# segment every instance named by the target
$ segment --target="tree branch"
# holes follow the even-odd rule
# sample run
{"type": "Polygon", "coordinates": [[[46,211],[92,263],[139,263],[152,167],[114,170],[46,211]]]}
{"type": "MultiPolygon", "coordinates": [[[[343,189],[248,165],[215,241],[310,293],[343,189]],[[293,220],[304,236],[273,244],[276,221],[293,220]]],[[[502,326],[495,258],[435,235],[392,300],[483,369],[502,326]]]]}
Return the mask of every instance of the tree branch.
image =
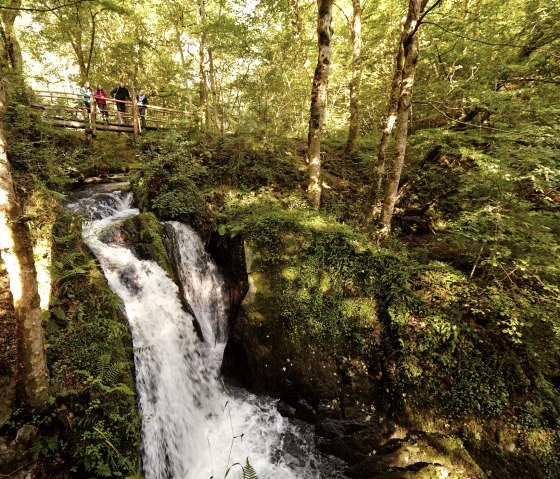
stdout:
{"type": "Polygon", "coordinates": [[[425,11],[421,16],[418,21],[418,22],[416,29],[420,25],[425,17],[443,1],[444,0],[436,0],[434,4],[425,11]]]}
{"type": "Polygon", "coordinates": [[[431,106],[435,110],[444,116],[449,120],[460,124],[473,127],[473,128],[484,129],[509,133],[520,133],[514,130],[507,130],[488,126],[484,125],[476,124],[459,120],[454,118],[450,116],[445,112],[436,107],[433,102],[425,101],[416,101],[413,103],[421,104],[425,104],[431,106]]]}
{"type": "Polygon", "coordinates": [[[509,43],[491,42],[477,39],[451,31],[440,25],[429,21],[425,21],[422,23],[435,26],[446,32],[455,36],[463,39],[488,45],[497,46],[507,46],[517,48],[525,48],[527,45],[522,45],[509,43]]]}
{"type": "Polygon", "coordinates": [[[81,4],[82,3],[90,2],[94,2],[97,0],[77,0],[77,1],[64,4],[52,7],[44,8],[36,8],[16,7],[0,6],[0,10],[24,11],[28,12],[45,13],[55,11],[63,8],[81,4]]]}

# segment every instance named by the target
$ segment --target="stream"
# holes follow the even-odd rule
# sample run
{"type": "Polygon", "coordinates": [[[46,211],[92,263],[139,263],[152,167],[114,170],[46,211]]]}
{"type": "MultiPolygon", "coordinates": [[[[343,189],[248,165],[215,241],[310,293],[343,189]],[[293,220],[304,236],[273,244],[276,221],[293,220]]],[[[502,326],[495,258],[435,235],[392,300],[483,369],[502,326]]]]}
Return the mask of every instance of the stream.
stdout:
{"type": "Polygon", "coordinates": [[[118,240],[115,230],[122,221],[140,213],[133,206],[133,194],[114,184],[111,189],[92,188],[66,207],[84,215],[83,232],[84,241],[98,259],[111,288],[122,300],[133,336],[134,357],[139,407],[142,415],[142,467],[146,479],[213,479],[253,477],[248,474],[253,467],[259,479],[309,479],[323,476],[320,472],[321,460],[314,450],[312,429],[291,423],[276,411],[276,401],[225,385],[219,375],[228,329],[222,298],[222,279],[196,233],[186,225],[176,222],[166,223],[166,229],[172,236],[184,298],[190,305],[200,327],[203,340],[197,335],[191,315],[183,309],[178,286],[156,262],[137,258],[131,247],[118,240]]]}

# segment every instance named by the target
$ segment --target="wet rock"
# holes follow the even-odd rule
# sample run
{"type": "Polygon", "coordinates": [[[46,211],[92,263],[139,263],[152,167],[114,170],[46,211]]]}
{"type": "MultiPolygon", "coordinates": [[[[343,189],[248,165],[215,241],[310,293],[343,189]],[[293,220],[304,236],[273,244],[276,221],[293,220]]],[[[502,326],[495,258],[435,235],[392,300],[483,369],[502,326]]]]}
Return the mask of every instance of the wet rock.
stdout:
{"type": "Polygon", "coordinates": [[[379,422],[369,423],[369,427],[348,435],[348,433],[355,425],[353,421],[339,421],[327,420],[318,424],[316,430],[317,434],[321,433],[324,437],[328,434],[338,434],[338,436],[327,440],[321,439],[317,441],[317,446],[319,450],[325,454],[332,455],[343,459],[350,465],[356,464],[364,460],[370,455],[385,445],[389,440],[393,440],[400,435],[400,429],[390,422],[379,422]]]}
{"type": "Polygon", "coordinates": [[[283,416],[289,418],[294,418],[296,413],[296,408],[293,407],[289,405],[283,401],[279,401],[277,405],[277,411],[283,416]]]}
{"type": "Polygon", "coordinates": [[[316,441],[316,446],[319,451],[324,454],[337,457],[344,460],[347,465],[354,465],[361,462],[368,457],[367,455],[352,447],[351,441],[346,440],[342,437],[337,437],[330,440],[320,440],[316,441]]]}
{"type": "Polygon", "coordinates": [[[33,440],[37,436],[38,428],[32,425],[26,424],[19,429],[18,430],[16,436],[16,442],[19,444],[29,446],[33,440]]]}
{"type": "Polygon", "coordinates": [[[317,422],[317,416],[315,411],[304,399],[300,399],[296,408],[295,417],[304,421],[308,423],[313,424],[317,422]]]}
{"type": "Polygon", "coordinates": [[[344,426],[341,421],[330,419],[324,419],[326,420],[319,421],[316,426],[315,434],[324,438],[331,439],[341,437],[347,434],[346,433],[344,426]]]}
{"type": "Polygon", "coordinates": [[[372,450],[367,458],[353,465],[346,470],[346,475],[353,479],[373,479],[414,478],[421,479],[435,477],[439,477],[451,479],[483,479],[485,475],[468,453],[459,439],[436,434],[416,433],[408,435],[405,439],[392,439],[378,450],[372,450]]]}
{"type": "Polygon", "coordinates": [[[105,181],[103,178],[99,177],[88,177],[83,180],[83,183],[87,185],[92,185],[105,183],[105,181]]]}
{"type": "Polygon", "coordinates": [[[11,479],[26,479],[27,476],[32,477],[31,473],[35,466],[32,452],[29,447],[20,444],[8,437],[0,436],[0,477],[8,477],[11,479]]]}

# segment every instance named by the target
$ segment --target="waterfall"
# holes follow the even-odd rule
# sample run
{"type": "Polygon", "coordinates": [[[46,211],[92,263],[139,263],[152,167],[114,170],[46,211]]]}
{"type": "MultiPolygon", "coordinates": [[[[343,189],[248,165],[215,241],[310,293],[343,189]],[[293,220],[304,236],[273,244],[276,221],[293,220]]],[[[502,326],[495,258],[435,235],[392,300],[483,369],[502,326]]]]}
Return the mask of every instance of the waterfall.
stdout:
{"type": "Polygon", "coordinates": [[[193,318],[183,309],[177,286],[155,262],[139,259],[113,230],[120,221],[138,214],[138,210],[132,207],[132,194],[124,192],[100,193],[67,206],[86,215],[83,231],[84,239],[101,264],[111,288],[123,301],[133,337],[136,382],[142,419],[142,457],[144,473],[147,479],[215,479],[243,477],[242,465],[248,460],[261,479],[310,479],[319,477],[312,436],[291,424],[277,412],[273,400],[248,394],[242,391],[228,391],[218,377],[227,333],[227,327],[222,298],[222,284],[218,273],[196,233],[186,226],[175,222],[169,224],[178,256],[176,260],[184,294],[199,322],[205,341],[200,340],[193,325],[193,318]]]}

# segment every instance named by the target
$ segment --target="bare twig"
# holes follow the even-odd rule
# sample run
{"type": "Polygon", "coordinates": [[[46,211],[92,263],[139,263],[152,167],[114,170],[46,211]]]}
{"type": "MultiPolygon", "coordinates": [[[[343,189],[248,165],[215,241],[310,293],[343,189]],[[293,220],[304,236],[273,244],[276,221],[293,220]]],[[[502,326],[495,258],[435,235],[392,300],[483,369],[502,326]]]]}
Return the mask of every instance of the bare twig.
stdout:
{"type": "Polygon", "coordinates": [[[515,44],[509,43],[493,42],[482,40],[476,39],[472,37],[466,36],[450,30],[436,23],[426,21],[422,23],[435,26],[446,32],[455,36],[461,38],[471,41],[494,46],[506,46],[516,48],[525,48],[526,45],[515,44]]]}
{"type": "Polygon", "coordinates": [[[479,125],[467,122],[462,121],[454,118],[450,116],[445,112],[436,107],[432,102],[415,102],[418,103],[427,104],[451,121],[461,124],[474,127],[475,128],[486,129],[494,131],[498,131],[508,133],[520,133],[514,130],[507,130],[488,126],[484,125],[479,125]]]}
{"type": "Polygon", "coordinates": [[[76,0],[78,1],[67,3],[52,7],[38,8],[16,7],[0,6],[0,10],[6,10],[21,11],[41,13],[45,13],[55,11],[67,7],[78,5],[82,3],[90,2],[94,2],[97,0],[76,0]]]}

